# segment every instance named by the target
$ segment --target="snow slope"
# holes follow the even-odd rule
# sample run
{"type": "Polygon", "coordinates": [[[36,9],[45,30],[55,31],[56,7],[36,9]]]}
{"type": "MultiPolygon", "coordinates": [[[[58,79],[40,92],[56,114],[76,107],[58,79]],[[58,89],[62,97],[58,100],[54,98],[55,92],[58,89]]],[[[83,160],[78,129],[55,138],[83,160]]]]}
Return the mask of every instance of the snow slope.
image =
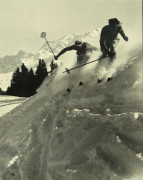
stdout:
{"type": "MultiPolygon", "coordinates": [[[[99,63],[94,63],[81,68],[77,70],[72,71],[70,75],[63,73],[65,67],[71,68],[76,64],[75,54],[71,52],[64,55],[59,59],[59,68],[53,72],[50,77],[47,77],[40,88],[38,89],[37,94],[30,98],[21,105],[8,114],[0,118],[0,180],[7,180],[76,180],[139,180],[143,179],[143,130],[142,132],[143,124],[142,71],[142,58],[141,45],[136,49],[131,49],[127,53],[125,50],[119,51],[122,46],[119,46],[118,52],[121,52],[111,66],[109,66],[106,59],[99,63]],[[112,81],[97,84],[98,77],[101,76],[105,79],[110,75],[114,77],[112,81]],[[79,86],[79,81],[83,81],[83,86],[79,86]],[[67,87],[71,89],[71,93],[66,91],[67,87]]],[[[91,54],[91,59],[99,57],[99,53],[91,54]]]]}

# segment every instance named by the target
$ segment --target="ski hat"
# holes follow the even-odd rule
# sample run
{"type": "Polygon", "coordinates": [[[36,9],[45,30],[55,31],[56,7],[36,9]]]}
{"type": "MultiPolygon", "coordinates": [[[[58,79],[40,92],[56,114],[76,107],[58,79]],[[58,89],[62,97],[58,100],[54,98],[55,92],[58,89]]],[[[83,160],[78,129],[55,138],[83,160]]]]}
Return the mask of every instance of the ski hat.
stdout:
{"type": "Polygon", "coordinates": [[[76,40],[75,43],[75,45],[81,45],[82,43],[82,41],[78,40],[76,40]]]}
{"type": "Polygon", "coordinates": [[[113,18],[108,20],[109,21],[109,25],[116,24],[120,24],[120,22],[117,18],[113,18]]]}

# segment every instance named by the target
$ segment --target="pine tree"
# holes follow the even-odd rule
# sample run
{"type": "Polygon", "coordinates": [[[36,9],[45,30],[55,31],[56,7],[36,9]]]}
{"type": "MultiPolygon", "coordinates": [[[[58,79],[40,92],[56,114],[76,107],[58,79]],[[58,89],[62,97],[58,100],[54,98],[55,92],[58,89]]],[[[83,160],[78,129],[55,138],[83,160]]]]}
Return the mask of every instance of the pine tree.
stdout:
{"type": "Polygon", "coordinates": [[[12,86],[8,87],[7,92],[9,95],[15,95],[13,96],[17,95],[15,96],[19,95],[17,96],[21,95],[19,94],[21,89],[21,84],[22,86],[21,81],[21,75],[19,67],[18,66],[15,72],[14,71],[11,81],[11,85],[12,86]]]}
{"type": "Polygon", "coordinates": [[[9,85],[6,91],[6,95],[12,95],[12,91],[10,86],[9,85]]]}
{"type": "Polygon", "coordinates": [[[28,91],[28,95],[31,96],[35,94],[36,92],[36,88],[35,81],[36,83],[35,78],[35,77],[33,69],[31,68],[28,74],[28,84],[27,82],[28,89],[27,87],[28,91]]]}
{"type": "Polygon", "coordinates": [[[41,59],[39,59],[39,64],[38,64],[36,72],[35,71],[36,77],[36,87],[37,89],[40,85],[42,80],[42,75],[41,77],[42,72],[41,63],[41,59]]]}
{"type": "Polygon", "coordinates": [[[45,78],[48,74],[46,64],[44,60],[42,59],[41,63],[43,75],[43,81],[45,78]]]}
{"type": "Polygon", "coordinates": [[[28,95],[28,70],[26,66],[25,67],[24,62],[21,67],[21,84],[22,84],[21,88],[20,95],[21,96],[27,97],[28,95]]]}
{"type": "Polygon", "coordinates": [[[37,67],[36,74],[36,88],[38,88],[40,86],[47,75],[48,74],[47,71],[46,65],[44,61],[44,60],[39,59],[39,63],[37,67]]]}

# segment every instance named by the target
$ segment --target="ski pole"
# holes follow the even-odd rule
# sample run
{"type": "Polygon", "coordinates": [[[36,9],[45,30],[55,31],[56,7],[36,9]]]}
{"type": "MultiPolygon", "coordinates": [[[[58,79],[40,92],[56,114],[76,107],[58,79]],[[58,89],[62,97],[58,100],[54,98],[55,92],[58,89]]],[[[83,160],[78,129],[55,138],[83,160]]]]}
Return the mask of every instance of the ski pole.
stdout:
{"type": "Polygon", "coordinates": [[[44,38],[50,49],[54,57],[55,57],[54,53],[48,42],[46,38],[46,32],[42,32],[40,36],[42,37],[40,38],[44,38]]]}
{"type": "MultiPolygon", "coordinates": [[[[62,73],[68,72],[66,73],[70,73],[70,71],[78,68],[86,65],[92,63],[96,61],[98,61],[102,59],[103,59],[103,57],[98,59],[97,59],[84,64],[82,64],[73,68],[70,69],[66,68],[65,67],[65,71],[62,73]]],[[[105,58],[105,57],[104,56],[104,58],[105,58]]]]}

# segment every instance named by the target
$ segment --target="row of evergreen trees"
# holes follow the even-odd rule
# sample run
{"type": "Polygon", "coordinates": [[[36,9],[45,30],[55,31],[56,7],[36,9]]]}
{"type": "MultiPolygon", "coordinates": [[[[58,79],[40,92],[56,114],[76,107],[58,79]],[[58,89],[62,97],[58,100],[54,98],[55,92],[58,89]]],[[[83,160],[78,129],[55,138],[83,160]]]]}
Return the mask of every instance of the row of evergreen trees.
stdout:
{"type": "Polygon", "coordinates": [[[17,67],[16,71],[14,72],[11,80],[11,84],[10,87],[7,88],[6,94],[9,95],[24,97],[29,97],[35,94],[36,93],[36,89],[40,86],[45,78],[48,74],[46,64],[43,59],[39,59],[39,63],[35,72],[35,74],[32,68],[29,71],[28,68],[23,63],[21,67],[17,67]]]}

